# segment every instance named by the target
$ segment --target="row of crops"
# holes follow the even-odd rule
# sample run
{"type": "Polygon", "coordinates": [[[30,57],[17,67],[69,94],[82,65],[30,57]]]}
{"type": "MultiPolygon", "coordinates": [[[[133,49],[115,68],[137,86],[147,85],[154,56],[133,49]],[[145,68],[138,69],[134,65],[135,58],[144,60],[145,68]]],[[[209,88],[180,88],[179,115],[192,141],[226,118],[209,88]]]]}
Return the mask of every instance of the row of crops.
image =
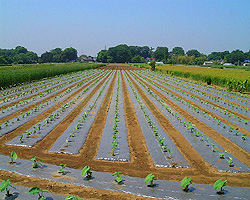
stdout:
{"type": "Polygon", "coordinates": [[[120,162],[129,163],[136,159],[131,144],[135,138],[131,137],[129,126],[129,115],[125,112],[126,108],[124,92],[127,91],[129,95],[129,100],[136,115],[135,123],[138,123],[146,145],[144,151],[148,152],[155,167],[166,169],[191,169],[199,167],[208,170],[212,167],[220,172],[249,173],[250,169],[250,101],[248,97],[204,86],[172,77],[167,75],[155,73],[145,70],[109,70],[91,69],[36,82],[2,91],[0,98],[0,136],[5,139],[2,148],[6,147],[12,151],[23,147],[27,150],[34,148],[39,151],[39,145],[44,144],[45,155],[49,157],[52,153],[58,157],[65,155],[69,157],[78,155],[84,157],[89,147],[87,146],[92,135],[97,135],[94,145],[95,152],[92,157],[100,163],[109,161],[115,165],[120,162]],[[100,132],[94,132],[97,119],[103,114],[103,125],[100,132]],[[108,104],[107,111],[102,111],[104,104],[108,104]]]}

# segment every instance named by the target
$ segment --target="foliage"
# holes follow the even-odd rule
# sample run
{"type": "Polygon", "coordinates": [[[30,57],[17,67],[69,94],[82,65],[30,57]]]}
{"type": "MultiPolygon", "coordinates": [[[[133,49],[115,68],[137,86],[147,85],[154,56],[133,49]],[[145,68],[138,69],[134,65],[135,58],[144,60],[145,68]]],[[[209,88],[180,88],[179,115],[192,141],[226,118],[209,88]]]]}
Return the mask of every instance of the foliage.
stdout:
{"type": "Polygon", "coordinates": [[[115,179],[117,183],[121,183],[122,182],[122,178],[119,174],[122,172],[116,172],[112,174],[112,176],[116,176],[116,179],[115,179]]]}
{"type": "Polygon", "coordinates": [[[156,180],[157,180],[154,176],[153,174],[148,174],[144,181],[145,183],[149,183],[150,181],[150,187],[154,187],[153,181],[156,180]]]}
{"type": "Polygon", "coordinates": [[[152,61],[148,64],[151,66],[151,70],[154,71],[155,71],[156,63],[156,61],[152,60],[154,61],[152,61]]]}
{"type": "Polygon", "coordinates": [[[0,186],[0,190],[2,193],[5,189],[6,190],[6,194],[5,194],[7,197],[13,195],[11,194],[10,193],[10,189],[7,187],[11,187],[15,189],[16,189],[16,188],[10,185],[10,179],[6,180],[7,181],[3,180],[0,186]]]}
{"type": "MultiPolygon", "coordinates": [[[[32,157],[30,160],[34,162],[32,164],[33,168],[38,168],[38,167],[43,165],[41,163],[37,161],[36,156],[32,157]]],[[[38,159],[38,160],[43,161],[42,159],[38,159]]]]}
{"type": "Polygon", "coordinates": [[[44,196],[43,197],[43,192],[50,192],[47,190],[42,190],[38,187],[33,187],[27,192],[32,195],[38,194],[38,200],[42,200],[47,198],[44,196]]]}
{"type": "Polygon", "coordinates": [[[184,56],[185,54],[184,49],[181,47],[174,47],[171,52],[172,55],[175,56],[184,56]]]}
{"type": "Polygon", "coordinates": [[[92,177],[92,172],[90,171],[90,167],[86,166],[82,169],[81,174],[81,176],[85,176],[83,175],[88,174],[86,176],[87,180],[91,179],[92,177]]]}
{"type": "Polygon", "coordinates": [[[190,176],[189,178],[185,177],[184,178],[181,183],[181,188],[182,186],[183,190],[187,192],[189,189],[188,188],[190,184],[192,184],[190,176]]]}
{"type": "Polygon", "coordinates": [[[67,200],[84,200],[82,198],[75,196],[68,196],[64,199],[67,200]]]}
{"type": "Polygon", "coordinates": [[[17,155],[16,152],[12,151],[11,154],[11,160],[10,164],[13,164],[15,162],[13,161],[17,159],[17,155]]]}
{"type": "Polygon", "coordinates": [[[227,180],[222,181],[220,178],[219,180],[217,180],[214,184],[214,189],[216,190],[220,189],[221,190],[218,192],[216,193],[220,194],[224,194],[224,190],[223,187],[227,185],[226,184],[227,180]]]}
{"type": "Polygon", "coordinates": [[[169,56],[168,49],[167,47],[157,47],[156,51],[153,53],[153,54],[157,61],[161,61],[166,62],[169,56]]]}

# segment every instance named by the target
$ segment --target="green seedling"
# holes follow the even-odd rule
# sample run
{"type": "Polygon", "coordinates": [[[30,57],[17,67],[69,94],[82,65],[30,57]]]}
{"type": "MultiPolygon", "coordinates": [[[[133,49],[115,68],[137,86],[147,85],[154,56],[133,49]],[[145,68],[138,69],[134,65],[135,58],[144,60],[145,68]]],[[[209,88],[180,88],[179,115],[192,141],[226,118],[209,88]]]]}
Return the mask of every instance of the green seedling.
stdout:
{"type": "Polygon", "coordinates": [[[87,181],[88,180],[92,178],[92,172],[90,171],[90,167],[86,166],[82,169],[81,174],[82,177],[86,174],[87,181]]]}
{"type": "Polygon", "coordinates": [[[224,194],[224,190],[223,187],[227,185],[226,184],[227,180],[222,181],[220,178],[219,180],[217,180],[214,184],[214,189],[216,190],[220,189],[221,190],[216,193],[218,194],[224,194]]]}
{"type": "Polygon", "coordinates": [[[38,194],[38,200],[42,200],[47,198],[42,194],[45,192],[50,192],[47,190],[42,190],[38,187],[33,187],[27,192],[32,195],[38,194]]]}
{"type": "Polygon", "coordinates": [[[21,144],[23,141],[23,135],[21,134],[17,134],[19,137],[20,135],[19,140],[21,144]]]}
{"type": "Polygon", "coordinates": [[[61,164],[63,163],[60,164],[61,168],[60,168],[58,173],[62,173],[60,174],[64,175],[64,170],[66,166],[66,164],[61,164]]]}
{"type": "Polygon", "coordinates": [[[152,174],[148,174],[147,177],[146,177],[144,182],[147,183],[151,182],[149,183],[151,184],[147,186],[149,187],[153,187],[156,185],[152,183],[154,182],[153,181],[158,179],[154,178],[154,175],[152,174]]]}
{"type": "Polygon", "coordinates": [[[67,200],[84,200],[82,198],[75,196],[68,196],[64,199],[67,200]]]}
{"type": "Polygon", "coordinates": [[[6,190],[6,194],[4,194],[8,197],[13,195],[10,193],[10,188],[8,187],[11,187],[15,189],[16,189],[16,188],[10,185],[10,179],[6,180],[7,181],[3,180],[0,186],[0,190],[2,193],[5,189],[6,190]]]}
{"type": "Polygon", "coordinates": [[[171,154],[174,153],[170,151],[172,150],[168,149],[168,154],[169,152],[168,158],[171,159],[172,158],[171,154]]]}
{"type": "MultiPolygon", "coordinates": [[[[33,168],[39,168],[37,167],[42,166],[42,163],[38,162],[36,158],[36,156],[32,157],[30,160],[34,162],[32,164],[33,168]]],[[[37,159],[39,160],[43,162],[43,160],[41,159],[37,159]]]]}
{"type": "Polygon", "coordinates": [[[188,188],[190,184],[192,184],[190,176],[189,178],[185,177],[184,178],[181,183],[182,190],[186,192],[190,189],[188,188]]]}
{"type": "Polygon", "coordinates": [[[120,183],[122,183],[122,178],[119,174],[122,172],[116,172],[112,174],[112,176],[116,176],[116,177],[115,181],[119,184],[120,183]]]}
{"type": "Polygon", "coordinates": [[[233,160],[232,156],[231,158],[230,156],[228,161],[229,167],[234,167],[233,160]]]}
{"type": "Polygon", "coordinates": [[[11,154],[11,160],[10,164],[14,164],[14,160],[18,159],[17,158],[17,156],[16,152],[12,151],[11,154]]]}
{"type": "Polygon", "coordinates": [[[220,158],[220,159],[224,159],[225,157],[225,153],[224,152],[219,154],[220,158]]]}
{"type": "Polygon", "coordinates": [[[247,136],[248,135],[244,134],[241,136],[242,140],[246,140],[247,138],[247,136]]]}

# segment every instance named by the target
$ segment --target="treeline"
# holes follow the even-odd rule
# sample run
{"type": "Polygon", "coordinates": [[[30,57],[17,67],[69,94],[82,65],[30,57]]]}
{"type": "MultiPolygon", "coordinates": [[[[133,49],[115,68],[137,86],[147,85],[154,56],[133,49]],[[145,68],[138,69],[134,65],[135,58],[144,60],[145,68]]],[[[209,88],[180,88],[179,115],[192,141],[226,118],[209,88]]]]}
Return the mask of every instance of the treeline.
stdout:
{"type": "Polygon", "coordinates": [[[174,47],[171,52],[167,47],[158,47],[154,50],[153,48],[146,46],[141,47],[139,46],[127,46],[126,44],[123,44],[112,47],[107,50],[102,50],[98,53],[97,60],[98,62],[111,63],[142,63],[146,62],[151,58],[155,58],[156,61],[160,61],[169,64],[189,64],[202,65],[206,61],[213,61],[214,64],[226,63],[230,63],[240,65],[246,60],[250,60],[250,49],[248,52],[244,52],[241,50],[235,50],[230,53],[229,51],[219,52],[213,52],[208,55],[202,53],[195,49],[189,50],[186,53],[182,47],[174,47]]]}
{"type": "Polygon", "coordinates": [[[31,51],[28,51],[25,47],[19,46],[18,46],[14,49],[0,49],[0,64],[2,65],[15,64],[22,64],[43,63],[60,63],[65,62],[74,61],[78,58],[77,55],[77,50],[71,47],[63,50],[60,48],[56,48],[49,51],[47,51],[40,56],[40,57],[35,53],[31,51]]]}

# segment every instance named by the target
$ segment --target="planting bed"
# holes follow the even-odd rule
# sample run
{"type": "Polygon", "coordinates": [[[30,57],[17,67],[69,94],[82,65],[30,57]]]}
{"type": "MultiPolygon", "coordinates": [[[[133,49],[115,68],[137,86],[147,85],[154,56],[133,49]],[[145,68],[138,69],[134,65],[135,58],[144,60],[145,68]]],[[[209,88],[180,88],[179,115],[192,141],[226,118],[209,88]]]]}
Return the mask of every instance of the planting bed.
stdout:
{"type": "MultiPolygon", "coordinates": [[[[37,186],[54,194],[49,195],[43,194],[51,199],[63,199],[70,194],[86,199],[148,199],[152,198],[169,199],[249,199],[250,192],[250,100],[248,96],[227,92],[195,83],[125,65],[109,65],[98,69],[75,73],[37,82],[0,92],[0,161],[0,182],[9,178],[12,185],[17,185],[17,189],[11,189],[16,197],[29,199],[27,192],[30,187],[37,186]],[[227,180],[224,196],[217,194],[213,187],[214,182],[219,179],[227,180]],[[187,193],[183,191],[180,182],[185,177],[191,177],[193,184],[187,193]],[[154,181],[156,187],[147,187],[144,178],[151,173],[159,180],[154,181]],[[81,171],[84,166],[89,166],[93,177],[89,180],[81,176],[81,171]],[[33,168],[30,160],[34,155],[41,164],[38,168],[33,168]],[[122,184],[117,183],[112,173],[121,171],[122,184]],[[14,163],[10,165],[10,154],[14,150],[18,156],[14,163]],[[60,164],[66,164],[65,173],[59,173],[60,164]]],[[[1,193],[0,199],[4,197],[1,193]]]]}

